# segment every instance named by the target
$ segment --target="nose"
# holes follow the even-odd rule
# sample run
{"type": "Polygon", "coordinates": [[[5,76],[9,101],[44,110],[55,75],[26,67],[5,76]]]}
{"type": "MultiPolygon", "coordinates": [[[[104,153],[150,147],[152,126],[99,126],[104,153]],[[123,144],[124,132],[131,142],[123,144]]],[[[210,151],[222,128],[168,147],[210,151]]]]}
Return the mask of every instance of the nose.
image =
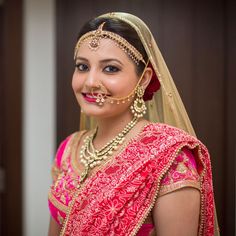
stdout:
{"type": "Polygon", "coordinates": [[[101,83],[100,82],[99,76],[98,72],[94,70],[90,70],[87,75],[87,77],[85,81],[85,86],[90,89],[99,88],[101,83]]]}

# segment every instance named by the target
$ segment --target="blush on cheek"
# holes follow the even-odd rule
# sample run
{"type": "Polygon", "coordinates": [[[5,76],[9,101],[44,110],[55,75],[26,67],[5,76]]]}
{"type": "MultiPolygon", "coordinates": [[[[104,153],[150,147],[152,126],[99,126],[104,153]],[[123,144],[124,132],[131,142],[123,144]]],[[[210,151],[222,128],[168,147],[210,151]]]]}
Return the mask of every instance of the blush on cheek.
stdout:
{"type": "Polygon", "coordinates": [[[74,73],[72,78],[71,85],[74,92],[79,91],[81,90],[82,86],[81,80],[77,77],[79,76],[74,75],[76,74],[74,73]]]}

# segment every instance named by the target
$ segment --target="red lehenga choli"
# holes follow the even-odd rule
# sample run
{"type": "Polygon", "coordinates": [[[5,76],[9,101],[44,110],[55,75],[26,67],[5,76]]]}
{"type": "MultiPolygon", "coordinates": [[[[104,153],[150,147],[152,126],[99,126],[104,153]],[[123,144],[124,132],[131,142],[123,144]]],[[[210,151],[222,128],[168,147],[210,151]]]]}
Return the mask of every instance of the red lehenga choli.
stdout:
{"type": "Polygon", "coordinates": [[[79,142],[81,132],[76,133],[67,138],[59,147],[55,160],[53,168],[54,183],[51,187],[49,194],[49,205],[52,216],[62,228],[62,235],[95,235],[99,236],[106,235],[133,235],[146,236],[150,234],[154,227],[153,223],[145,223],[146,218],[151,215],[151,211],[158,197],[181,188],[188,187],[198,188],[201,193],[201,213],[199,223],[199,235],[209,236],[214,234],[214,202],[211,170],[211,166],[207,149],[200,141],[181,130],[164,124],[149,124],[133,139],[129,143],[121,152],[105,164],[78,188],[79,178],[77,164],[76,148],[79,142]]]}

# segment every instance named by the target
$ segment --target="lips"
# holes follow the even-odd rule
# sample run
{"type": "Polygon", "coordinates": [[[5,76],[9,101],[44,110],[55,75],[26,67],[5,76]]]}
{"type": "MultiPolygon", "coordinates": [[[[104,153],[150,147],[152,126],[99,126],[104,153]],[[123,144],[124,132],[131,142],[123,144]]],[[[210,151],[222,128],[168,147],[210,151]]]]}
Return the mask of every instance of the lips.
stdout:
{"type": "MultiPolygon", "coordinates": [[[[85,100],[90,103],[96,103],[96,100],[98,96],[100,93],[81,93],[85,100]]],[[[111,95],[102,94],[103,97],[106,97],[111,95]]]]}
{"type": "Polygon", "coordinates": [[[96,97],[94,95],[96,94],[86,93],[82,93],[82,95],[86,101],[92,103],[96,103],[96,97]]]}

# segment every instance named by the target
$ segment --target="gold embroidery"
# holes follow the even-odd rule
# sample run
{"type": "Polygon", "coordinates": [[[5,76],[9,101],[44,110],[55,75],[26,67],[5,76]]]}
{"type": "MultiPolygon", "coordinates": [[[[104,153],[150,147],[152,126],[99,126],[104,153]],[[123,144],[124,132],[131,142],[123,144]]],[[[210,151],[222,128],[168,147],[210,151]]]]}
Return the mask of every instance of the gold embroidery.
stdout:
{"type": "Polygon", "coordinates": [[[67,143],[65,148],[61,159],[61,163],[62,169],[66,170],[68,169],[67,164],[65,161],[71,151],[71,146],[73,145],[74,137],[79,133],[77,132],[76,132],[72,134],[69,141],[67,143]]]}
{"type": "Polygon", "coordinates": [[[139,223],[136,225],[131,233],[131,236],[132,236],[136,235],[138,231],[141,227],[142,225],[145,221],[149,213],[150,213],[154,206],[157,198],[159,197],[159,193],[160,189],[161,181],[164,176],[167,172],[168,170],[174,162],[176,158],[184,147],[187,147],[191,149],[197,149],[199,158],[200,158],[201,162],[203,165],[203,171],[200,176],[200,182],[201,202],[201,215],[200,219],[199,236],[202,235],[202,231],[205,214],[204,216],[204,196],[202,193],[202,188],[203,178],[206,172],[206,167],[202,159],[201,148],[199,144],[191,145],[185,144],[183,145],[182,145],[175,151],[170,159],[170,160],[166,167],[164,168],[159,176],[157,183],[156,192],[152,202],[146,209],[140,218],[139,223]]]}
{"type": "Polygon", "coordinates": [[[83,135],[84,135],[86,131],[84,131],[80,132],[77,136],[76,138],[75,136],[71,149],[71,163],[72,167],[77,175],[80,176],[81,172],[81,169],[79,167],[76,153],[78,145],[79,145],[80,140],[82,136],[83,135]]]}
{"type": "Polygon", "coordinates": [[[195,188],[200,190],[200,182],[192,180],[182,180],[184,181],[179,181],[175,183],[169,184],[171,185],[167,185],[161,186],[158,196],[159,197],[171,192],[175,191],[182,188],[189,187],[195,188]]]}
{"type": "Polygon", "coordinates": [[[67,213],[67,211],[68,207],[62,203],[57,200],[51,192],[51,190],[48,195],[48,197],[50,201],[56,208],[65,213],[67,213]]]}
{"type": "Polygon", "coordinates": [[[186,173],[188,169],[184,163],[180,162],[180,164],[179,162],[176,168],[176,171],[182,174],[186,173]]]}
{"type": "Polygon", "coordinates": [[[169,170],[167,173],[170,183],[171,184],[175,183],[174,182],[174,181],[170,172],[169,170]]]}
{"type": "Polygon", "coordinates": [[[63,215],[62,217],[59,211],[57,213],[57,218],[61,226],[63,224],[64,220],[63,215]]]}
{"type": "Polygon", "coordinates": [[[66,199],[64,195],[62,194],[60,198],[61,201],[65,204],[66,204],[66,199]]]}
{"type": "Polygon", "coordinates": [[[59,175],[61,171],[60,170],[56,165],[55,160],[51,169],[51,175],[54,183],[57,179],[58,177],[58,175],[59,175]]]}
{"type": "MultiPolygon", "coordinates": [[[[200,176],[201,178],[201,185],[203,181],[203,177],[205,173],[205,166],[203,161],[202,160],[201,149],[200,145],[196,144],[197,145],[191,145],[185,144],[181,146],[171,155],[170,160],[166,167],[162,170],[157,182],[156,192],[153,201],[150,205],[139,218],[140,218],[139,223],[136,225],[131,233],[131,235],[136,235],[136,234],[148,215],[151,211],[159,194],[160,184],[161,180],[168,170],[173,163],[175,159],[179,154],[182,148],[185,146],[190,147],[188,148],[193,149],[197,148],[200,159],[202,162],[204,169],[200,176]]],[[[62,230],[60,234],[61,235],[63,235],[66,229],[66,225],[69,219],[69,217],[72,207],[73,206],[76,199],[79,194],[84,186],[84,184],[82,184],[78,187],[80,187],[73,198],[68,210],[68,215],[67,213],[66,219],[63,224],[62,230]]],[[[204,219],[204,212],[203,208],[204,204],[204,196],[202,193],[201,199],[201,217],[200,224],[199,235],[203,235],[201,233],[203,225],[204,219]]],[[[202,191],[200,186],[199,189],[202,191]]]]}
{"type": "Polygon", "coordinates": [[[60,173],[55,181],[54,185],[54,189],[56,189],[58,186],[62,178],[63,176],[64,178],[64,173],[62,173],[64,172],[60,173]]]}
{"type": "MultiPolygon", "coordinates": [[[[73,206],[78,196],[83,189],[86,183],[87,184],[89,183],[85,181],[77,186],[77,190],[74,195],[71,202],[70,201],[66,217],[61,228],[60,236],[64,235],[65,233],[67,223],[69,219],[70,214],[73,206]]],[[[121,147],[120,151],[116,154],[119,155],[124,151],[126,146],[127,146],[135,140],[140,136],[141,137],[140,135],[144,130],[150,123],[148,123],[144,125],[134,137],[129,140],[126,140],[121,147]]],[[[114,159],[108,159],[104,164],[104,165],[98,167],[98,170],[101,170],[105,168],[106,164],[109,165],[111,165],[114,161],[114,159]]],[[[96,172],[92,172],[92,173],[90,177],[91,180],[94,175],[95,177],[96,172]]],[[[75,149],[72,154],[72,159],[74,154],[75,157],[75,149]]],[[[89,179],[88,180],[89,182],[89,179]]]]}

